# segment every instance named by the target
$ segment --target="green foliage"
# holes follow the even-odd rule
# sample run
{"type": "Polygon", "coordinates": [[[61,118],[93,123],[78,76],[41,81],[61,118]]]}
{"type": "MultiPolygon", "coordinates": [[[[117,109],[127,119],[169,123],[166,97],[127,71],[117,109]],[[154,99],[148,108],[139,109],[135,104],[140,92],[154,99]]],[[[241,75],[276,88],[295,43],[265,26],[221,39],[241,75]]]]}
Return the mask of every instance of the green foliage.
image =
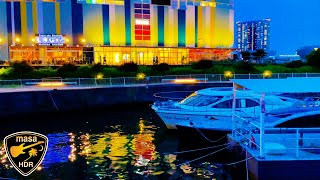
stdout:
{"type": "Polygon", "coordinates": [[[152,69],[159,72],[164,72],[169,70],[170,68],[170,66],[166,63],[160,63],[162,64],[154,65],[153,64],[152,69]]]}
{"type": "Polygon", "coordinates": [[[254,55],[256,59],[262,58],[266,56],[268,54],[264,51],[266,50],[260,49],[256,50],[258,51],[252,53],[253,57],[254,55]]]}
{"type": "Polygon", "coordinates": [[[120,66],[119,69],[120,70],[126,72],[137,72],[138,70],[138,65],[136,63],[132,62],[128,63],[126,63],[120,66]]]}
{"type": "Polygon", "coordinates": [[[305,64],[300,60],[296,61],[292,61],[284,65],[287,67],[290,68],[299,68],[304,66],[305,64]]]}
{"type": "Polygon", "coordinates": [[[147,76],[150,76],[156,73],[153,72],[153,71],[152,67],[146,66],[140,66],[138,67],[138,71],[139,73],[143,73],[147,76]]]}
{"type": "Polygon", "coordinates": [[[96,73],[101,72],[104,66],[102,65],[100,64],[102,63],[98,63],[93,65],[92,66],[92,71],[96,73]]]}
{"type": "Polygon", "coordinates": [[[214,61],[210,60],[201,60],[197,62],[195,62],[192,64],[192,68],[198,70],[204,69],[208,69],[212,68],[213,64],[214,61]]]}
{"type": "Polygon", "coordinates": [[[200,70],[196,70],[194,69],[190,66],[181,66],[179,67],[170,68],[170,70],[165,74],[180,75],[196,74],[200,74],[204,72],[200,70]]]}
{"type": "Polygon", "coordinates": [[[248,62],[245,62],[242,61],[235,63],[233,67],[234,67],[234,69],[235,73],[240,74],[256,73],[257,71],[257,70],[254,66],[254,65],[248,62]]]}
{"type": "Polygon", "coordinates": [[[9,67],[7,68],[1,68],[0,71],[0,78],[8,78],[11,73],[12,75],[13,69],[14,68],[9,67]]]}
{"type": "Polygon", "coordinates": [[[29,73],[28,76],[31,78],[37,78],[52,77],[56,77],[57,75],[57,71],[53,69],[50,67],[43,67],[45,68],[36,69],[29,73]]]}
{"type": "Polygon", "coordinates": [[[90,66],[80,66],[75,72],[76,77],[83,78],[93,78],[94,76],[94,72],[92,67],[90,66]]]}
{"type": "Polygon", "coordinates": [[[62,65],[62,66],[58,68],[57,73],[58,76],[65,77],[76,77],[74,72],[78,69],[78,67],[72,64],[66,64],[62,65]]]}
{"type": "Polygon", "coordinates": [[[104,67],[101,72],[104,76],[105,78],[112,77],[122,77],[127,73],[119,71],[117,68],[113,67],[104,67]]]}
{"type": "Polygon", "coordinates": [[[11,65],[11,66],[13,69],[13,73],[17,74],[18,75],[20,74],[21,75],[31,72],[33,69],[34,68],[27,63],[28,62],[23,61],[21,62],[13,62],[11,65]]]}
{"type": "Polygon", "coordinates": [[[248,51],[242,51],[241,54],[243,59],[245,60],[249,60],[250,59],[251,53],[248,51]]]}
{"type": "Polygon", "coordinates": [[[310,66],[319,67],[320,67],[320,49],[313,51],[306,57],[307,61],[310,66]]]}

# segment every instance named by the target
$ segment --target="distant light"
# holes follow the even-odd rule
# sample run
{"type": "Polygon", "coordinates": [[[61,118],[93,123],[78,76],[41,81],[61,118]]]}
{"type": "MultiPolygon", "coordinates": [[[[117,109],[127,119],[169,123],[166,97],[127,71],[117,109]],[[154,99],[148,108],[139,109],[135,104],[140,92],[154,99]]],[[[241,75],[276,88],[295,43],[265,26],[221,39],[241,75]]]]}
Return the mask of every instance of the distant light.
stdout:
{"type": "Polygon", "coordinates": [[[318,51],[319,48],[314,48],[315,51],[318,51]]]}
{"type": "Polygon", "coordinates": [[[2,37],[1,39],[0,37],[0,43],[4,42],[3,41],[2,37]]]}
{"type": "Polygon", "coordinates": [[[272,76],[272,72],[268,70],[267,70],[263,72],[263,77],[268,78],[272,76]]]}
{"type": "Polygon", "coordinates": [[[119,63],[119,54],[117,53],[115,57],[115,62],[118,63],[119,63]]]}
{"type": "Polygon", "coordinates": [[[66,85],[62,82],[42,82],[38,84],[39,86],[44,87],[54,87],[58,86],[58,87],[66,85]]]}
{"type": "Polygon", "coordinates": [[[87,42],[86,41],[86,39],[82,38],[81,41],[83,43],[87,42]]]}
{"type": "Polygon", "coordinates": [[[101,73],[97,74],[96,79],[103,79],[103,75],[104,74],[101,73]]]}
{"type": "Polygon", "coordinates": [[[175,83],[179,83],[177,84],[186,83],[196,83],[199,81],[196,79],[176,79],[172,81],[175,83]]]}
{"type": "Polygon", "coordinates": [[[69,43],[70,40],[67,38],[65,39],[66,43],[69,43]]]}
{"type": "Polygon", "coordinates": [[[34,42],[35,42],[35,38],[32,38],[31,41],[34,42]]]}
{"type": "Polygon", "coordinates": [[[136,77],[138,80],[142,80],[145,79],[146,75],[143,73],[138,73],[136,77]]]}
{"type": "Polygon", "coordinates": [[[16,37],[15,40],[16,42],[20,42],[22,40],[18,37],[16,37]]]}
{"type": "Polygon", "coordinates": [[[230,71],[225,71],[224,74],[225,79],[226,78],[230,78],[233,77],[233,73],[230,71]]]}

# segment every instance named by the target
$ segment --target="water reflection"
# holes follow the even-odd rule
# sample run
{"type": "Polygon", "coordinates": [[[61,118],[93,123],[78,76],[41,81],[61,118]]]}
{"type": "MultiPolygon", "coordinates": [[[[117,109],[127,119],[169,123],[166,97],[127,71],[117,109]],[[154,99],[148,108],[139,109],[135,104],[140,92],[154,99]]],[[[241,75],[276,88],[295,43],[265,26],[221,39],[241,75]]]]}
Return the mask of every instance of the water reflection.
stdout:
{"type": "MultiPolygon", "coordinates": [[[[211,164],[200,164],[195,167],[188,164],[177,167],[175,166],[183,161],[178,161],[178,156],[173,154],[165,154],[157,152],[156,139],[156,132],[158,128],[149,121],[140,118],[136,123],[136,133],[127,133],[123,131],[123,127],[119,125],[111,126],[104,132],[99,133],[79,132],[67,132],[47,134],[49,141],[48,151],[42,164],[32,176],[36,178],[43,177],[67,179],[94,179],[98,178],[117,179],[127,179],[147,177],[151,177],[155,176],[164,179],[171,177],[175,179],[185,176],[195,177],[207,179],[208,178],[212,179],[216,177],[214,172],[205,167],[211,164]]],[[[1,176],[10,178],[21,177],[17,173],[13,173],[7,160],[3,147],[0,152],[0,160],[3,167],[1,170],[1,176]]]]}

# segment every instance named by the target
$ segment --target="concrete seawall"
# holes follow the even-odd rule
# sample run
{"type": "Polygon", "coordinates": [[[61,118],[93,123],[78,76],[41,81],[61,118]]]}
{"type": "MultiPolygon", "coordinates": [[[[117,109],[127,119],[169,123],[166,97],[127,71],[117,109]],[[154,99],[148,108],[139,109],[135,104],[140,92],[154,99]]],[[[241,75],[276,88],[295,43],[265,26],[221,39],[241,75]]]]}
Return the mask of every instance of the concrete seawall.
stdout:
{"type": "Polygon", "coordinates": [[[34,91],[16,92],[6,92],[0,93],[0,117],[15,115],[20,115],[26,113],[55,112],[59,111],[59,112],[79,110],[85,109],[100,108],[115,105],[138,103],[150,103],[157,100],[155,99],[154,94],[159,92],[180,91],[194,91],[211,87],[231,87],[232,83],[200,83],[196,84],[185,85],[177,84],[169,84],[142,86],[122,87],[100,87],[96,88],[74,89],[43,90],[39,91],[35,90],[34,91]]]}

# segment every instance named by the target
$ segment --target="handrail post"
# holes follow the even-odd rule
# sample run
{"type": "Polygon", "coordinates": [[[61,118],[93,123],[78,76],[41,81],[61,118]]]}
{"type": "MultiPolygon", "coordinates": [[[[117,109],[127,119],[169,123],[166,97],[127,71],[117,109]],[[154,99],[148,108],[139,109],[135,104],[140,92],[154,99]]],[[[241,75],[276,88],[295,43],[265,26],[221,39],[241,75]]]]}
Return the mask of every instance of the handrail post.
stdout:
{"type": "Polygon", "coordinates": [[[21,79],[20,78],[20,83],[21,89],[23,86],[23,84],[21,79]]]}
{"type": "Polygon", "coordinates": [[[280,78],[279,73],[277,73],[278,77],[279,80],[280,78]]]}
{"type": "Polygon", "coordinates": [[[207,81],[207,74],[205,74],[205,84],[207,81]]]}
{"type": "Polygon", "coordinates": [[[306,77],[308,77],[308,73],[306,71],[306,77]]]}
{"type": "Polygon", "coordinates": [[[80,87],[81,83],[81,78],[78,78],[79,83],[78,84],[80,87]]]}
{"type": "Polygon", "coordinates": [[[299,155],[299,129],[296,129],[296,156],[298,159],[299,155]]]}
{"type": "Polygon", "coordinates": [[[97,78],[95,78],[95,84],[97,87],[97,78]]]}
{"type": "Polygon", "coordinates": [[[110,86],[112,86],[112,80],[110,76],[109,80],[110,78],[110,86]]]}
{"type": "Polygon", "coordinates": [[[220,82],[222,81],[222,76],[223,75],[219,74],[220,82]]]}
{"type": "Polygon", "coordinates": [[[249,79],[251,79],[250,76],[250,72],[249,75],[249,79]]]}
{"type": "Polygon", "coordinates": [[[123,77],[124,81],[124,85],[126,85],[125,77],[123,77]]]}

